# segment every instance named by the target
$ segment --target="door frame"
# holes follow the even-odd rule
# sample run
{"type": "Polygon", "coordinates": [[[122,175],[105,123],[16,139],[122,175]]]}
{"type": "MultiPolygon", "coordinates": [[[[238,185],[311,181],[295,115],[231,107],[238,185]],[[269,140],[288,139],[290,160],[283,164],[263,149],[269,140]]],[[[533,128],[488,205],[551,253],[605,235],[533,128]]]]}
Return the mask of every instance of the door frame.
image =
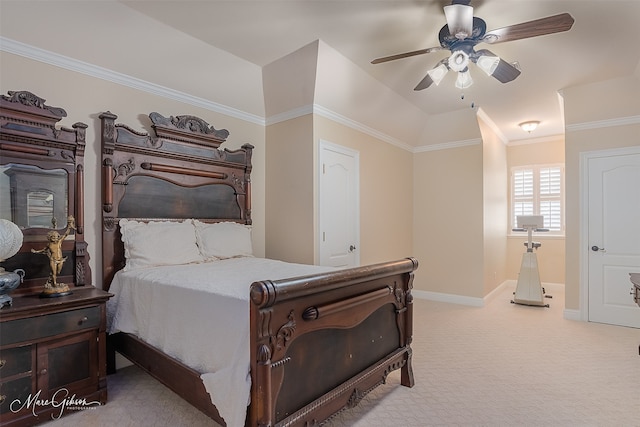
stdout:
{"type": "Polygon", "coordinates": [[[360,266],[360,172],[360,152],[354,149],[339,145],[320,138],[318,143],[317,170],[317,180],[318,184],[317,201],[317,219],[318,217],[316,232],[317,239],[315,263],[320,266],[321,257],[321,253],[323,221],[321,214],[321,206],[324,201],[322,194],[323,184],[322,176],[323,150],[327,148],[345,155],[353,157],[356,165],[355,178],[355,185],[356,197],[354,213],[355,215],[355,244],[356,248],[355,255],[355,262],[356,266],[360,266]]]}
{"type": "Polygon", "coordinates": [[[579,216],[580,228],[579,243],[580,241],[580,254],[579,258],[580,266],[579,273],[580,289],[580,320],[589,322],[589,262],[589,217],[589,160],[597,158],[640,154],[640,146],[632,146],[628,147],[599,150],[584,152],[580,153],[580,212],[579,216]]]}

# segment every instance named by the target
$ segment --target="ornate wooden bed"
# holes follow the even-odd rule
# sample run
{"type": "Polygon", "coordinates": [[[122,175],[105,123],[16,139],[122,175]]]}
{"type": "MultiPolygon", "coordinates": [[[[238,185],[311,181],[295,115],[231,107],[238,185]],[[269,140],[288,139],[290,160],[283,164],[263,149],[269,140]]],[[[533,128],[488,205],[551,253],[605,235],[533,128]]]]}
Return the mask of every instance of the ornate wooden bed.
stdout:
{"type": "MultiPolygon", "coordinates": [[[[408,259],[284,280],[265,280],[246,284],[249,295],[251,402],[247,409],[246,426],[318,425],[345,408],[353,407],[373,388],[383,383],[390,372],[400,368],[402,385],[412,388],[414,381],[411,365],[412,315],[412,282],[417,260],[408,259]]],[[[228,221],[251,225],[251,159],[253,146],[247,144],[236,150],[218,149],[229,133],[225,130],[216,130],[201,119],[191,116],[165,117],[155,112],[149,115],[155,135],[136,131],[127,126],[115,123],[117,115],[107,112],[101,114],[102,166],[103,258],[104,286],[108,290],[116,272],[125,266],[119,219],[132,218],[140,221],[195,218],[207,223],[228,221]]],[[[164,354],[131,334],[117,333],[109,337],[110,367],[114,366],[114,351],[118,351],[219,423],[225,423],[202,385],[199,372],[164,354]]]]}

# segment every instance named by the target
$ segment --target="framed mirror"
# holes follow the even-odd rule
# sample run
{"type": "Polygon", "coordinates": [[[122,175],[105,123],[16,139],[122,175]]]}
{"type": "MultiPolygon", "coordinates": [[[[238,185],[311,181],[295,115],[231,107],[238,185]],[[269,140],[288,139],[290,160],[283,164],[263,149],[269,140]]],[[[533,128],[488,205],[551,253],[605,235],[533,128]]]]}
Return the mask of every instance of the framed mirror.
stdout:
{"type": "Polygon", "coordinates": [[[3,203],[0,209],[0,218],[7,219],[18,225],[21,229],[38,228],[54,229],[64,227],[68,212],[68,172],[64,169],[44,169],[37,166],[12,163],[0,166],[0,197],[11,203],[3,203]]]}

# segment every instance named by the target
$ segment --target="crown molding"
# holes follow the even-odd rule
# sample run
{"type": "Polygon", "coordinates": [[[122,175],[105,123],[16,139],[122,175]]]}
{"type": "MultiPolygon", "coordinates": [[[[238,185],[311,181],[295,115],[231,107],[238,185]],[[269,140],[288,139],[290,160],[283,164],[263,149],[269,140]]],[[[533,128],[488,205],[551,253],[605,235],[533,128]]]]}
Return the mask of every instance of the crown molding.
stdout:
{"type": "Polygon", "coordinates": [[[540,143],[553,142],[557,142],[564,141],[564,135],[560,134],[558,135],[552,135],[540,137],[521,139],[510,141],[506,146],[515,146],[533,144],[540,143]]]}
{"type": "Polygon", "coordinates": [[[271,116],[267,117],[265,121],[265,125],[267,126],[275,124],[300,117],[310,114],[313,114],[313,105],[306,105],[301,107],[300,107],[271,116]]]}
{"type": "Polygon", "coordinates": [[[580,123],[572,124],[566,126],[566,130],[571,132],[578,131],[595,129],[611,127],[623,126],[627,125],[640,124],[640,115],[635,115],[637,116],[632,116],[610,119],[580,123]]]}
{"type": "Polygon", "coordinates": [[[195,96],[136,78],[131,76],[45,50],[10,39],[0,36],[0,50],[76,72],[159,96],[174,100],[256,124],[264,126],[266,121],[262,117],[220,104],[195,96]]]}
{"type": "Polygon", "coordinates": [[[332,111],[327,108],[317,104],[313,104],[313,112],[321,116],[342,124],[353,129],[357,130],[381,140],[395,146],[413,153],[414,147],[375,129],[332,111]]]}
{"type": "MultiPolygon", "coordinates": [[[[0,50],[10,53],[86,75],[191,105],[263,126],[274,124],[313,113],[336,122],[412,153],[416,153],[463,147],[482,143],[481,138],[415,147],[368,126],[346,117],[318,104],[304,106],[289,111],[265,118],[172,89],[145,81],[134,77],[39,48],[0,36],[0,50]]],[[[504,140],[503,135],[499,134],[500,139],[504,140]]],[[[490,125],[494,122],[487,120],[490,125]]]]}
{"type": "Polygon", "coordinates": [[[413,150],[414,153],[418,153],[434,151],[464,147],[482,144],[482,140],[483,139],[479,138],[457,141],[435,144],[418,147],[413,150]]]}

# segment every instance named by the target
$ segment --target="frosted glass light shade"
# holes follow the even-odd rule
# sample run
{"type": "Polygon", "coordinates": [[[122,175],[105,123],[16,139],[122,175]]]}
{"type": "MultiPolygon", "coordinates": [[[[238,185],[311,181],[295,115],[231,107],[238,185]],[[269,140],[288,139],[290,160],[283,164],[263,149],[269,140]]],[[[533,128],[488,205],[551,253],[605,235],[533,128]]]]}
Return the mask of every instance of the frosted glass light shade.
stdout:
{"type": "Polygon", "coordinates": [[[462,40],[468,37],[472,34],[473,26],[473,7],[468,5],[455,4],[444,7],[444,11],[447,22],[449,33],[458,39],[462,40]]]}
{"type": "Polygon", "coordinates": [[[465,89],[469,87],[473,84],[473,80],[468,70],[467,71],[461,72],[458,73],[458,76],[456,81],[455,86],[460,89],[465,89]]]}
{"type": "Polygon", "coordinates": [[[530,133],[536,129],[540,122],[538,121],[526,121],[528,122],[523,122],[519,124],[522,130],[526,131],[526,132],[530,133]]]}
{"type": "Polygon", "coordinates": [[[427,72],[427,73],[436,85],[440,85],[439,84],[443,79],[448,71],[448,68],[442,63],[427,72]]]}
{"type": "Polygon", "coordinates": [[[16,254],[22,245],[23,239],[23,234],[19,227],[11,221],[4,219],[0,219],[0,261],[3,261],[11,257],[16,254]]]}
{"type": "Polygon", "coordinates": [[[449,68],[455,71],[460,72],[464,70],[468,67],[469,60],[469,56],[466,52],[459,50],[455,50],[452,54],[447,61],[449,68]]]}
{"type": "Polygon", "coordinates": [[[494,72],[498,66],[500,62],[500,58],[496,56],[486,55],[482,55],[476,60],[476,65],[488,75],[491,76],[494,72]]]}

